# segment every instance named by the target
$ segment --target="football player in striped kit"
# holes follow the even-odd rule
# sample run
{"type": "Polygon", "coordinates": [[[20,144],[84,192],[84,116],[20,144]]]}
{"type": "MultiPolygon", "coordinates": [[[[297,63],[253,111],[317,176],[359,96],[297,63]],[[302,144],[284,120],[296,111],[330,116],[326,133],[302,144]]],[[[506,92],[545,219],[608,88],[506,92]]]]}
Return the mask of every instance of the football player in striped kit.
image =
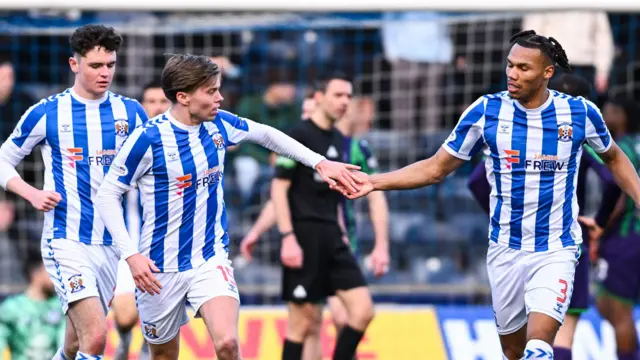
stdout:
{"type": "Polygon", "coordinates": [[[588,144],[603,159],[617,183],[633,200],[634,204],[640,204],[640,180],[630,160],[612,139],[598,108],[590,101],[548,89],[548,83],[558,66],[570,70],[566,54],[558,42],[529,30],[514,35],[506,66],[508,91],[480,97],[462,115],[457,125],[440,150],[432,157],[393,172],[368,176],[361,172],[357,173],[365,183],[357,194],[341,189],[348,198],[357,198],[375,190],[410,189],[437,183],[481,150],[487,155],[488,178],[491,185],[489,244],[487,266],[497,327],[505,359],[553,359],[552,343],[566,313],[572,294],[575,269],[580,253],[582,234],[577,220],[578,210],[576,184],[583,144],[588,144]]]}
{"type": "Polygon", "coordinates": [[[167,112],[150,120],[132,134],[114,160],[112,169],[99,190],[100,214],[129,265],[138,289],[137,301],[145,338],[149,344],[153,359],[177,359],[179,352],[179,330],[188,320],[186,309],[187,302],[204,321],[212,338],[218,358],[223,360],[240,359],[237,329],[239,306],[239,296],[228,254],[227,218],[223,196],[224,157],[227,147],[246,141],[252,141],[315,169],[325,181],[335,185],[336,180],[355,190],[357,186],[352,170],[360,167],[329,161],[275,129],[218,109],[223,99],[220,93],[220,68],[206,56],[172,55],[163,70],[162,84],[165,95],[173,104],[167,112]],[[127,232],[121,209],[122,195],[136,183],[142,198],[144,224],[138,250],[127,232]]]}
{"type": "Polygon", "coordinates": [[[47,270],[53,281],[67,319],[65,344],[53,359],[102,359],[107,335],[106,316],[114,291],[120,254],[94,206],[95,197],[99,186],[108,172],[115,155],[132,130],[147,120],[147,115],[137,101],[108,91],[116,68],[116,54],[122,44],[122,38],[114,29],[99,25],[87,25],[77,29],[70,38],[72,54],[68,62],[75,75],[74,85],[65,91],[42,100],[28,109],[18,123],[13,133],[0,149],[0,185],[26,199],[38,210],[45,212],[42,240],[42,255],[47,270]],[[16,165],[38,144],[41,148],[45,169],[43,190],[37,189],[24,181],[15,170],[16,165]]]}

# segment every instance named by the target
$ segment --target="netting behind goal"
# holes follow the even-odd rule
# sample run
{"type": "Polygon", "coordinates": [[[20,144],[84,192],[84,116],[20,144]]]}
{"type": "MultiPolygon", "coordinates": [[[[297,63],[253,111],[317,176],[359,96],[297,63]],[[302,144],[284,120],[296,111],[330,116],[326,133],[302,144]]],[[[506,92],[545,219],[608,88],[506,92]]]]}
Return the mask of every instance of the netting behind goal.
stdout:
{"type": "MultiPolygon", "coordinates": [[[[484,93],[502,91],[505,86],[504,66],[509,37],[521,30],[521,14],[451,14],[417,13],[406,16],[395,14],[348,14],[240,13],[228,14],[88,13],[73,21],[56,19],[40,14],[36,17],[18,13],[7,13],[4,22],[0,22],[0,53],[9,55],[16,70],[16,90],[28,94],[34,101],[71,86],[72,76],[68,64],[68,38],[77,24],[91,21],[111,24],[124,35],[124,46],[119,55],[113,91],[138,99],[145,83],[159,80],[166,53],[185,52],[213,56],[223,67],[224,107],[231,111],[247,111],[259,121],[270,122],[282,112],[260,105],[263,99],[297,109],[308,85],[320,75],[339,70],[353,78],[358,105],[354,113],[363,128],[372,127],[366,136],[377,155],[381,170],[394,169],[433,154],[447,136],[464,108],[484,93]]],[[[389,275],[375,283],[374,290],[381,294],[424,293],[426,298],[449,301],[461,298],[466,301],[477,296],[486,300],[486,283],[483,261],[488,220],[471,197],[465,183],[474,164],[470,162],[437,186],[412,191],[388,193],[391,215],[392,270],[389,275]]],[[[230,153],[226,166],[226,200],[234,255],[238,254],[237,245],[253,222],[267,194],[271,172],[267,163],[258,162],[256,178],[248,183],[237,154],[230,153]]],[[[15,291],[22,282],[15,268],[28,248],[38,249],[41,218],[25,201],[18,201],[15,229],[0,241],[0,283],[4,292],[15,291]]],[[[638,53],[637,48],[638,16],[611,14],[610,19],[618,52],[609,81],[609,92],[632,94],[637,93],[638,53]]],[[[256,294],[258,301],[276,297],[280,283],[278,237],[271,233],[266,235],[257,250],[257,260],[248,265],[236,261],[238,280],[245,294],[256,294]]],[[[365,200],[357,203],[360,236],[365,254],[371,248],[374,238],[365,200]]],[[[42,165],[38,154],[22,162],[21,169],[36,187],[42,187],[42,165]]],[[[18,119],[1,119],[5,138],[18,119]]],[[[27,108],[30,104],[18,102],[10,106],[27,108]]],[[[288,119],[284,127],[299,121],[298,117],[288,119]]]]}

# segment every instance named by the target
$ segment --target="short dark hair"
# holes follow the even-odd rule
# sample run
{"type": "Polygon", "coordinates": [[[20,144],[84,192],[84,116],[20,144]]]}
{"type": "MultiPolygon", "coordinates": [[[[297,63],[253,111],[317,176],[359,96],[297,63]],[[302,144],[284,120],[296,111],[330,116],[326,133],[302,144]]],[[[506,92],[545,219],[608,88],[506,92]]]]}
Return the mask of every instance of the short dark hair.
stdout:
{"type": "Polygon", "coordinates": [[[304,99],[313,99],[315,92],[315,90],[313,89],[306,89],[304,93],[304,99]]]}
{"type": "Polygon", "coordinates": [[[576,97],[581,96],[585,98],[589,98],[591,91],[591,87],[588,81],[584,77],[574,74],[565,73],[553,77],[550,82],[549,87],[550,89],[559,91],[572,96],[576,97]]]}
{"type": "Polygon", "coordinates": [[[0,54],[0,65],[4,65],[6,64],[13,65],[13,62],[11,56],[7,53],[2,52],[4,53],[0,54]]]}
{"type": "Polygon", "coordinates": [[[185,92],[190,93],[220,74],[220,69],[208,56],[185,54],[167,54],[169,58],[163,70],[161,78],[162,88],[167,98],[173,103],[177,101],[176,96],[178,92],[185,92]]]}
{"type": "Polygon", "coordinates": [[[561,67],[567,71],[571,72],[571,68],[566,54],[560,43],[552,37],[546,37],[538,34],[533,30],[525,30],[527,31],[522,31],[512,36],[509,42],[513,45],[516,44],[528,48],[539,49],[548,58],[552,65],[561,67]]]}
{"type": "Polygon", "coordinates": [[[77,54],[84,57],[88,52],[97,46],[102,47],[109,52],[116,52],[119,50],[123,40],[122,36],[116,33],[114,28],[101,25],[90,24],[80,27],[74,31],[70,38],[70,43],[73,54],[77,54]]]}
{"type": "Polygon", "coordinates": [[[328,85],[331,81],[336,80],[342,80],[351,83],[352,81],[345,73],[336,72],[324,76],[315,81],[314,86],[314,92],[320,92],[325,93],[328,85]]]}
{"type": "Polygon", "coordinates": [[[160,82],[156,81],[154,81],[147,83],[143,88],[141,94],[141,99],[140,99],[141,101],[143,97],[147,90],[152,89],[158,88],[162,89],[162,85],[160,82]]]}
{"type": "Polygon", "coordinates": [[[634,134],[638,133],[640,129],[640,122],[638,118],[640,111],[636,102],[628,97],[621,97],[613,97],[606,100],[606,102],[619,107],[623,110],[627,118],[627,133],[634,134]]]}

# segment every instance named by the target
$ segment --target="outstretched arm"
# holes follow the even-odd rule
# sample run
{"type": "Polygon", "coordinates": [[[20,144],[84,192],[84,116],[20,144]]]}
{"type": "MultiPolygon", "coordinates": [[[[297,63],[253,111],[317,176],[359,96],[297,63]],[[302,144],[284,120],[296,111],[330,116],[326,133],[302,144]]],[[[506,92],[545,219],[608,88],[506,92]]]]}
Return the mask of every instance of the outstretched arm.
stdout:
{"type": "MultiPolygon", "coordinates": [[[[452,133],[435,155],[425,160],[420,161],[395,171],[369,176],[357,193],[348,192],[344,187],[336,186],[332,187],[341,192],[351,200],[365,195],[374,190],[404,190],[422,187],[440,182],[449,174],[462,165],[464,161],[468,161],[484,147],[484,135],[485,109],[490,98],[482,96],[466,109],[452,133]]],[[[360,177],[366,179],[365,175],[361,174],[360,177]]]]}
{"type": "Polygon", "coordinates": [[[353,191],[357,191],[357,185],[359,178],[349,171],[360,169],[356,166],[326,160],[323,156],[312,151],[293,138],[272,127],[255,122],[251,120],[238,117],[225,112],[214,120],[219,127],[224,127],[226,134],[226,146],[232,146],[246,140],[254,142],[261,145],[270,150],[304,165],[315,169],[321,176],[325,182],[332,186],[336,184],[336,181],[353,191]]]}
{"type": "Polygon", "coordinates": [[[452,155],[442,147],[435,155],[427,159],[414,163],[403,168],[392,172],[371,175],[370,180],[374,190],[403,190],[419,188],[441,182],[444,178],[463,164],[464,160],[458,158],[452,155]]]}

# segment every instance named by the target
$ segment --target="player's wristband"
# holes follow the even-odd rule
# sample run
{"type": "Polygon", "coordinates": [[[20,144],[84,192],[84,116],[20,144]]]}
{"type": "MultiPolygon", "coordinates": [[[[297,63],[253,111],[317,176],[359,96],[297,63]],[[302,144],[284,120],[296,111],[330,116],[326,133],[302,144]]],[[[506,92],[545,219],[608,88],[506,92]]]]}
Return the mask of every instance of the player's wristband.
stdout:
{"type": "Polygon", "coordinates": [[[289,232],[281,233],[280,234],[281,239],[283,239],[288,236],[294,234],[294,232],[292,231],[287,231],[289,232]]]}

